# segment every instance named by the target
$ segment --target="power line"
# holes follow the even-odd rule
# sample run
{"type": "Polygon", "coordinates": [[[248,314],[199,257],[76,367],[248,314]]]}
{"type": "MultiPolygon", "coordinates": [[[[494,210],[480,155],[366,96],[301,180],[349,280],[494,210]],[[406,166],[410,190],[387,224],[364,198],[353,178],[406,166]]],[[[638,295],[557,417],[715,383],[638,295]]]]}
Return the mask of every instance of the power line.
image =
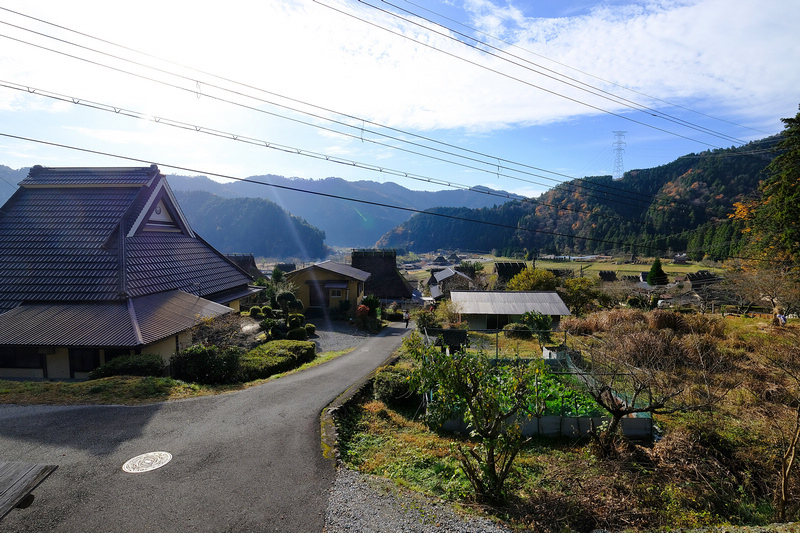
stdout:
{"type": "MultiPolygon", "coordinates": [[[[407,35],[398,32],[321,2],[320,0],[314,0],[315,3],[347,16],[355,19],[404,39],[410,40],[424,47],[435,50],[443,54],[509,79],[593,109],[639,125],[714,148],[720,148],[718,146],[667,130],[602,108],[543,87],[471,60],[441,49],[407,35]]],[[[476,46],[467,44],[446,34],[434,32],[469,47],[502,60],[510,62],[509,60],[489,53],[476,46]]],[[[421,25],[396,14],[359,0],[363,4],[382,12],[402,19],[412,24],[421,25]]],[[[723,134],[714,134],[714,136],[731,139],[723,134]]],[[[576,86],[558,79],[555,80],[574,87],[576,86]]],[[[610,101],[611,98],[592,93],[610,101]]],[[[536,72],[552,79],[556,79],[551,76],[536,72]]],[[[592,92],[579,87],[575,87],[586,92],[592,92]]],[[[696,127],[687,126],[693,129],[699,129],[696,127]]],[[[664,115],[656,115],[664,119],[664,115]]],[[[614,102],[623,105],[621,101],[614,102]]],[[[743,142],[736,140],[732,142],[743,142]]]]}
{"type": "MultiPolygon", "coordinates": [[[[61,54],[107,68],[109,68],[123,73],[139,77],[150,81],[154,81],[181,90],[195,93],[195,89],[189,89],[144,76],[106,65],[101,64],[97,62],[71,55],[60,51],[54,50],[17,39],[11,38],[20,42],[45,49],[53,52],[61,54]]],[[[429,157],[440,161],[484,172],[490,173],[499,177],[501,176],[500,171],[500,165],[497,166],[497,171],[484,169],[472,166],[425,154],[404,149],[378,142],[373,139],[365,139],[363,136],[363,128],[362,130],[362,134],[359,138],[363,141],[366,140],[373,143],[407,152],[425,157],[429,157]]],[[[337,133],[341,135],[349,136],[355,138],[355,134],[350,134],[312,124],[278,114],[266,112],[266,111],[218,97],[210,95],[206,95],[207,97],[251,110],[265,113],[285,119],[294,121],[317,128],[337,133]]],[[[167,71],[122,58],[100,51],[89,48],[66,41],[62,39],[57,39],[48,35],[47,38],[52,38],[71,45],[76,46],[118,59],[124,61],[126,61],[162,72],[189,80],[196,81],[196,80],[167,71]]],[[[631,195],[638,195],[648,199],[646,204],[639,206],[635,206],[638,208],[645,208],[652,204],[655,201],[660,201],[659,197],[638,193],[617,188],[611,188],[613,190],[618,190],[624,192],[626,200],[642,201],[634,198],[630,198],[631,195]]],[[[599,188],[589,187],[584,184],[587,183],[595,183],[585,179],[583,180],[577,180],[581,182],[579,186],[573,183],[559,182],[566,187],[574,187],[585,188],[591,190],[600,190],[599,188]]],[[[540,185],[545,185],[543,184],[503,173],[503,177],[540,185]]],[[[421,181],[426,181],[430,183],[434,183],[449,186],[454,186],[447,182],[437,180],[429,178],[422,178],[421,181]]],[[[341,122],[333,121],[324,117],[312,114],[311,116],[331,121],[351,128],[355,128],[355,126],[341,122]]],[[[221,90],[233,92],[239,95],[245,96],[249,98],[255,98],[255,97],[238,92],[218,86],[212,86],[221,90]]],[[[410,177],[408,174],[401,171],[392,171],[393,175],[410,177]]],[[[582,211],[564,207],[550,206],[554,208],[569,211],[583,212],[582,211]]],[[[480,160],[472,158],[467,158],[480,163],[488,165],[490,162],[480,160]]],[[[604,191],[603,192],[604,194],[610,196],[622,196],[620,195],[604,191]]],[[[295,152],[299,153],[303,150],[295,149],[286,149],[285,151],[295,152]]],[[[441,150],[437,150],[439,151],[458,157],[465,157],[449,152],[445,152],[441,150]]],[[[503,167],[503,169],[518,172],[523,172],[514,169],[503,167]]],[[[422,145],[417,145],[426,149],[435,150],[433,148],[422,145]]],[[[372,133],[378,135],[386,136],[387,135],[369,130],[372,133]]],[[[374,166],[382,172],[389,169],[384,169],[380,167],[374,166]]],[[[610,188],[604,184],[594,184],[600,187],[605,187],[610,188]]],[[[273,102],[268,102],[264,100],[259,100],[274,105],[280,105],[273,102]]],[[[548,180],[557,181],[547,177],[536,175],[548,180]]],[[[406,142],[405,140],[389,137],[394,140],[406,142]]],[[[308,114],[308,113],[294,109],[291,109],[294,111],[308,114]]],[[[486,154],[479,154],[483,157],[492,157],[486,154]]],[[[330,156],[322,156],[327,160],[331,160],[330,156]]],[[[620,217],[609,217],[612,218],[618,218],[624,220],[631,220],[620,217]]],[[[208,128],[202,128],[208,132],[213,131],[208,128]]],[[[537,202],[543,205],[549,205],[542,202],[537,202]]],[[[355,166],[355,164],[351,162],[346,163],[355,166]]],[[[593,197],[595,195],[587,194],[587,196],[593,197]]],[[[341,161],[331,161],[334,162],[344,163],[341,161]]],[[[236,136],[230,134],[235,140],[236,136]]],[[[120,113],[115,107],[115,112],[120,113]]],[[[194,126],[200,131],[200,127],[194,126]]],[[[77,102],[73,99],[73,103],[79,103],[77,102]]],[[[461,188],[468,188],[465,186],[461,186],[461,188]]],[[[41,35],[39,32],[32,32],[41,35]]],[[[569,177],[565,175],[561,174],[562,176],[569,177]]],[[[510,196],[506,196],[504,197],[511,198],[510,196]]],[[[228,134],[224,134],[226,137],[228,134]]],[[[435,142],[439,141],[431,140],[435,142]]],[[[531,173],[527,174],[535,175],[531,173]]],[[[11,25],[17,27],[19,26],[11,25]]],[[[29,31],[33,30],[25,30],[29,31]]],[[[635,204],[627,204],[631,205],[635,204]]]]}
{"type": "Polygon", "coordinates": [[[474,28],[459,21],[441,14],[408,0],[402,0],[405,2],[439,17],[459,25],[476,33],[481,34],[513,48],[521,50],[526,53],[536,56],[561,66],[619,88],[674,107],[685,110],[698,115],[735,126],[768,135],[772,135],[762,130],[709,115],[687,107],[668,101],[628,87],[596,75],[574,67],[537,53],[521,46],[504,40],[487,32],[474,28]]]}
{"type": "Polygon", "coordinates": [[[78,147],[0,132],[0,136],[45,145],[146,164],[155,164],[160,167],[170,168],[199,175],[213,176],[224,179],[255,184],[300,193],[382,207],[453,220],[478,224],[504,229],[569,238],[584,241],[589,241],[612,245],[622,248],[631,246],[646,247],[652,247],[649,241],[637,242],[622,242],[563,233],[554,231],[535,229],[488,221],[475,219],[431,211],[354,198],[316,191],[311,191],[294,187],[269,183],[188,167],[127,156],[96,150],[78,147]]]}
{"type": "MultiPolygon", "coordinates": [[[[163,61],[207,75],[246,87],[294,101],[298,103],[320,109],[353,119],[362,121],[360,140],[365,140],[363,136],[365,120],[349,115],[316,106],[312,104],[273,93],[248,85],[201,71],[150,55],[139,52],[131,48],[123,46],[80,32],[11,10],[0,8],[13,13],[93,39],[143,55],[163,61]]],[[[368,130],[370,133],[389,138],[393,140],[418,146],[428,150],[444,153],[494,167],[494,161],[500,162],[501,158],[461,148],[454,145],[443,143],[429,138],[370,122],[374,125],[409,135],[466,152],[492,159],[492,161],[484,161],[411,142],[405,139],[393,137],[376,131],[368,130]]],[[[130,63],[170,75],[181,78],[196,84],[201,81],[159,68],[144,64],[58,38],[6,22],[0,21],[4,24],[67,44],[130,63]]],[[[587,181],[560,173],[503,159],[503,163],[510,163],[514,165],[541,171],[578,181],[581,183],[569,183],[542,175],[511,168],[502,167],[507,170],[541,178],[558,183],[565,184],[570,187],[586,188],[590,190],[599,190],[601,189],[584,185],[587,181]]],[[[82,58],[76,56],[10,37],[2,36],[16,41],[93,64],[154,82],[161,83],[185,91],[196,93],[196,89],[189,89],[160,81],[151,78],[82,58]]],[[[229,92],[265,103],[324,120],[350,128],[357,129],[357,126],[314,114],[262,99],[223,87],[202,82],[206,85],[220,90],[229,92]]],[[[355,138],[356,134],[348,134],[340,131],[327,128],[256,108],[246,106],[220,98],[213,97],[221,101],[302,124],[355,138]]],[[[452,164],[500,176],[499,171],[500,167],[498,163],[498,172],[466,165],[382,143],[370,139],[372,143],[421,156],[428,157],[452,164]]],[[[621,189],[604,184],[595,184],[599,187],[611,190],[618,190],[622,192],[626,200],[640,201],[630,196],[640,196],[646,198],[647,204],[638,207],[644,207],[658,198],[638,193],[621,189]]],[[[541,183],[514,176],[503,174],[503,177],[537,185],[546,186],[541,183]]]]}

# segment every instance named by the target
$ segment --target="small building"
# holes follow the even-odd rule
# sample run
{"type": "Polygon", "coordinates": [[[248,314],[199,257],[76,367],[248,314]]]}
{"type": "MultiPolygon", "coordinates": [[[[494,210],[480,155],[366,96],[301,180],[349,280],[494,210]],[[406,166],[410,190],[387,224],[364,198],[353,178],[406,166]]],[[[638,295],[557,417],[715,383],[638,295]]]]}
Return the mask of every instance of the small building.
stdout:
{"type": "Polygon", "coordinates": [[[48,168],[35,165],[0,212],[0,377],[59,379],[83,379],[92,370],[116,356],[144,353],[159,354],[165,360],[192,343],[191,329],[201,321],[238,310],[240,300],[262,289],[249,285],[254,279],[196,234],[186,220],[163,174],[154,166],[139,168],[48,168]]]}
{"type": "Polygon", "coordinates": [[[460,320],[467,322],[469,329],[474,330],[500,329],[509,323],[513,322],[527,312],[537,312],[551,317],[551,327],[557,330],[561,317],[571,315],[570,311],[556,292],[538,291],[452,291],[450,295],[451,300],[460,314],[460,320]]]}
{"type": "Polygon", "coordinates": [[[286,279],[299,287],[296,296],[303,304],[302,312],[313,310],[325,313],[331,308],[338,309],[345,301],[349,302],[348,314],[353,316],[358,305],[365,294],[365,283],[370,278],[370,273],[345,264],[328,261],[324,261],[286,274],[286,279]]]}
{"type": "Polygon", "coordinates": [[[245,272],[249,274],[252,278],[257,279],[265,277],[257,265],[253,254],[232,253],[234,254],[226,254],[227,258],[245,272]]]}
{"type": "Polygon", "coordinates": [[[448,268],[432,270],[431,275],[426,282],[431,296],[435,301],[444,298],[448,298],[452,290],[468,290],[472,288],[472,279],[465,274],[449,267],[448,268]]]}

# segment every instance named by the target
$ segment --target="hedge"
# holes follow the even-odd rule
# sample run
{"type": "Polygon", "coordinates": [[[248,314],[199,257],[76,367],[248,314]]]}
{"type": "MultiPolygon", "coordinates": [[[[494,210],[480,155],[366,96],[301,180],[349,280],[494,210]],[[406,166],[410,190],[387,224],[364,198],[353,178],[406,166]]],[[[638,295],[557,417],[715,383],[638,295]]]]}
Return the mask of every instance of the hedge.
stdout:
{"type": "Polygon", "coordinates": [[[160,355],[152,354],[119,356],[107,362],[89,373],[89,379],[97,379],[112,376],[146,376],[161,377],[164,373],[166,365],[160,355]]]}
{"type": "Polygon", "coordinates": [[[315,357],[316,346],[313,342],[305,341],[279,340],[263,344],[244,354],[241,359],[240,378],[243,382],[267,378],[272,375],[288,371],[298,367],[307,362],[312,361],[315,357]]]}

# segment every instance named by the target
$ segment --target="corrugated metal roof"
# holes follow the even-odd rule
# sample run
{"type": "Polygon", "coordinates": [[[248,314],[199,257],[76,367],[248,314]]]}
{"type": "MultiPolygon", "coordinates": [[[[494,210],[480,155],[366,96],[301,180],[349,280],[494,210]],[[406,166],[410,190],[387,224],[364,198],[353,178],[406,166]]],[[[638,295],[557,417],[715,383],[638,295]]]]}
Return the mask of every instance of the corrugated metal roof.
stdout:
{"type": "Polygon", "coordinates": [[[150,344],[193,327],[203,317],[214,317],[230,312],[230,308],[181,291],[170,291],[163,293],[150,295],[126,301],[92,303],[58,304],[24,304],[0,316],[0,337],[3,345],[55,346],[78,347],[82,346],[105,347],[131,347],[150,344]],[[134,319],[138,328],[134,328],[134,319]]]}
{"type": "Polygon", "coordinates": [[[545,315],[558,316],[566,316],[572,314],[556,292],[508,291],[451,291],[451,299],[461,314],[496,315],[520,315],[530,311],[535,311],[545,315]]]}

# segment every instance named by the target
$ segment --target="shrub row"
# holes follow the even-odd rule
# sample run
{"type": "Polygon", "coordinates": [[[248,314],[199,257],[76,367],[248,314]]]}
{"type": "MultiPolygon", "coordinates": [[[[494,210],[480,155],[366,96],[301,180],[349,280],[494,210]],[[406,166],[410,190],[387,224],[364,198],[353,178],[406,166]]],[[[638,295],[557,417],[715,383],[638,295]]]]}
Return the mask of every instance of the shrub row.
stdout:
{"type": "MultiPolygon", "coordinates": [[[[173,378],[188,382],[206,384],[224,384],[257,380],[296,368],[314,359],[316,347],[313,342],[301,340],[279,340],[269,342],[245,353],[239,348],[220,349],[215,346],[195,345],[171,357],[171,372],[173,378]]],[[[133,355],[115,358],[89,373],[90,379],[122,375],[145,376],[163,376],[166,367],[160,355],[133,355]]],[[[305,336],[306,328],[298,328],[305,336]]]]}

